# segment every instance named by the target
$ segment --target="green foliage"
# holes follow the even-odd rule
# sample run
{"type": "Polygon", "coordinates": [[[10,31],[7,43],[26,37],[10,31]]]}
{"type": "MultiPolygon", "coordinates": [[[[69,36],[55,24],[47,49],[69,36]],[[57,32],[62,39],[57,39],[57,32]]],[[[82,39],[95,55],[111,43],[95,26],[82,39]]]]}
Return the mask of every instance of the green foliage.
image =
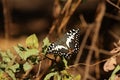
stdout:
{"type": "MultiPolygon", "coordinates": [[[[39,44],[38,41],[38,40],[35,34],[31,35],[26,39],[26,45],[27,47],[22,46],[24,45],[19,44],[16,46],[14,46],[15,53],[13,54],[10,50],[4,51],[0,51],[0,80],[17,80],[20,78],[16,78],[16,74],[19,73],[21,74],[18,76],[22,75],[27,74],[31,76],[33,75],[34,76],[33,74],[29,74],[29,71],[32,70],[35,64],[39,64],[40,59],[39,54],[40,56],[40,53],[38,49],[39,44]],[[20,62],[18,61],[16,60],[20,60],[20,62]],[[19,59],[16,58],[21,58],[19,59]],[[22,72],[24,73],[21,73],[22,72]]],[[[66,59],[63,57],[60,63],[61,64],[57,64],[53,62],[54,66],[51,66],[51,70],[48,70],[52,72],[50,72],[45,76],[44,80],[51,80],[49,79],[53,78],[53,80],[80,80],[81,76],[79,75],[74,76],[68,73],[66,69],[70,69],[68,67],[68,63],[66,59]],[[60,68],[58,67],[59,65],[61,69],[62,67],[62,70],[57,70],[60,68]]],[[[44,53],[44,57],[45,56],[47,49],[50,44],[49,39],[46,37],[43,41],[42,52],[44,53]]],[[[30,79],[28,76],[27,80],[30,79]]]]}
{"type": "Polygon", "coordinates": [[[1,70],[0,71],[0,80],[9,80],[8,77],[5,77],[8,75],[4,74],[6,73],[1,70]]]}
{"type": "Polygon", "coordinates": [[[32,65],[30,63],[26,62],[23,66],[23,68],[25,72],[31,69],[32,69],[32,65]]]}
{"type": "Polygon", "coordinates": [[[55,71],[50,73],[45,76],[44,80],[51,80],[49,79],[53,78],[53,80],[81,80],[81,75],[78,75],[74,76],[70,74],[65,70],[61,70],[63,71],[55,71]]]}
{"type": "Polygon", "coordinates": [[[44,79],[45,80],[50,80],[50,78],[58,74],[58,72],[52,72],[47,75],[46,76],[44,79]]]}
{"type": "Polygon", "coordinates": [[[8,73],[9,76],[14,80],[16,80],[14,72],[16,72],[19,67],[19,64],[14,62],[13,62],[15,58],[15,56],[13,56],[13,55],[9,50],[5,52],[3,51],[4,52],[0,51],[0,53],[2,60],[0,63],[0,70],[4,72],[8,73]]]}
{"type": "Polygon", "coordinates": [[[22,72],[20,71],[26,72],[31,69],[32,69],[33,66],[31,66],[38,63],[40,59],[39,58],[39,52],[38,48],[39,44],[38,45],[38,40],[35,34],[34,34],[30,36],[26,39],[26,43],[27,47],[23,47],[23,45],[19,44],[16,46],[14,46],[14,50],[16,51],[16,54],[13,55],[10,50],[4,51],[0,51],[0,59],[1,57],[0,66],[0,80],[6,80],[10,80],[8,79],[7,78],[6,76],[5,79],[2,78],[4,77],[1,77],[5,74],[4,73],[11,77],[12,80],[17,80],[16,75],[16,73],[22,72]],[[24,61],[24,63],[21,63],[17,62],[17,57],[19,56],[21,61],[24,61]],[[20,66],[21,65],[23,66],[20,66]]]}
{"type": "Polygon", "coordinates": [[[61,61],[63,62],[63,65],[59,64],[58,64],[53,67],[52,66],[51,72],[46,75],[44,79],[45,80],[51,80],[49,79],[53,78],[53,80],[81,80],[81,75],[80,74],[78,75],[73,75],[68,72],[67,69],[69,69],[68,65],[68,61],[63,57],[61,61]],[[63,70],[56,70],[57,65],[58,66],[64,67],[63,70]]]}
{"type": "Polygon", "coordinates": [[[0,50],[0,57],[3,59],[1,60],[7,63],[10,62],[13,58],[13,56],[10,52],[9,50],[6,52],[1,52],[0,50]]]}
{"type": "Polygon", "coordinates": [[[4,72],[8,73],[8,74],[12,79],[13,80],[17,80],[15,76],[15,73],[10,70],[7,70],[4,72]]]}
{"type": "Polygon", "coordinates": [[[65,66],[66,70],[68,68],[68,64],[67,60],[63,57],[63,62],[65,66]]]}
{"type": "Polygon", "coordinates": [[[17,53],[21,58],[21,59],[25,60],[29,57],[35,55],[35,56],[39,55],[39,51],[36,49],[35,48],[31,49],[27,49],[24,51],[23,51],[20,49],[25,47],[18,45],[18,47],[15,46],[14,48],[17,53]]]}
{"type": "Polygon", "coordinates": [[[7,68],[14,72],[17,72],[18,67],[19,69],[19,64],[17,63],[11,66],[7,66],[7,68]]]}
{"type": "Polygon", "coordinates": [[[112,73],[111,78],[110,76],[109,80],[115,80],[116,71],[117,73],[120,69],[120,66],[118,64],[117,67],[115,69],[112,73]]]}
{"type": "Polygon", "coordinates": [[[81,80],[81,75],[80,74],[76,76],[72,79],[75,80],[81,80]]]}
{"type": "Polygon", "coordinates": [[[43,41],[42,52],[45,53],[46,53],[48,47],[51,43],[50,44],[49,40],[47,36],[43,41]]]}
{"type": "Polygon", "coordinates": [[[26,40],[26,43],[27,47],[32,48],[38,48],[39,46],[38,39],[36,35],[34,34],[30,35],[26,40]]]}

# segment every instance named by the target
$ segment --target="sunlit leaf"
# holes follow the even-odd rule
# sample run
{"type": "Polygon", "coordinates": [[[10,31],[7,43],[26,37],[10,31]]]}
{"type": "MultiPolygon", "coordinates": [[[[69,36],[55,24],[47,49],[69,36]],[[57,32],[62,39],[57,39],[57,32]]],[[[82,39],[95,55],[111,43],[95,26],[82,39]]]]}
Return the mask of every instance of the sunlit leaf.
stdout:
{"type": "Polygon", "coordinates": [[[23,45],[19,44],[16,46],[18,47],[20,51],[25,51],[29,48],[25,48],[23,45]]]}
{"type": "Polygon", "coordinates": [[[43,47],[42,45],[43,51],[41,52],[46,53],[47,49],[47,48],[50,44],[48,37],[46,37],[43,41],[43,47]]]}
{"type": "Polygon", "coordinates": [[[17,54],[19,54],[20,57],[24,60],[25,60],[29,57],[34,55],[38,55],[39,51],[36,49],[27,49],[27,51],[22,51],[17,47],[15,45],[14,49],[16,50],[17,54]]]}
{"type": "Polygon", "coordinates": [[[15,71],[19,68],[19,64],[17,63],[11,66],[8,66],[8,69],[12,70],[13,72],[17,72],[15,71]]]}
{"type": "Polygon", "coordinates": [[[63,80],[72,80],[72,76],[65,70],[63,70],[61,71],[62,79],[63,80]]]}
{"type": "Polygon", "coordinates": [[[65,68],[69,68],[68,65],[68,64],[67,60],[63,57],[63,62],[65,66],[65,68]]]}
{"type": "Polygon", "coordinates": [[[73,80],[81,80],[81,75],[76,75],[78,76],[75,76],[73,80]]]}
{"type": "Polygon", "coordinates": [[[51,45],[50,44],[48,37],[46,37],[43,41],[43,46],[41,47],[47,46],[51,45]]]}
{"type": "Polygon", "coordinates": [[[32,64],[31,66],[27,61],[23,66],[24,71],[27,71],[31,69],[32,68],[32,64]]]}
{"type": "Polygon", "coordinates": [[[2,58],[2,61],[6,62],[10,62],[10,57],[5,53],[7,52],[3,52],[0,54],[2,58]]]}
{"type": "Polygon", "coordinates": [[[8,65],[3,62],[0,62],[0,68],[6,68],[8,65]]]}
{"type": "Polygon", "coordinates": [[[9,57],[9,58],[13,59],[14,57],[14,55],[9,51],[11,50],[7,50],[7,52],[6,52],[9,57]]]}
{"type": "Polygon", "coordinates": [[[26,43],[27,47],[34,48],[38,48],[39,46],[38,39],[36,35],[34,34],[30,35],[26,40],[26,43]]]}
{"type": "Polygon", "coordinates": [[[61,73],[63,74],[68,75],[68,72],[66,70],[62,70],[61,73]]]}
{"type": "Polygon", "coordinates": [[[17,80],[15,76],[15,72],[14,74],[11,70],[7,70],[4,72],[8,73],[8,74],[12,79],[13,80],[17,80]]]}
{"type": "Polygon", "coordinates": [[[31,56],[38,55],[39,51],[36,49],[27,49],[29,50],[25,51],[25,54],[24,52],[22,58],[25,60],[29,57],[31,56]]]}
{"type": "Polygon", "coordinates": [[[8,75],[7,77],[7,73],[6,75],[5,72],[0,69],[0,80],[9,80],[8,75]]]}
{"type": "Polygon", "coordinates": [[[115,69],[112,73],[111,78],[110,76],[109,80],[115,80],[116,71],[117,73],[120,69],[120,66],[118,64],[117,67],[115,69]]]}
{"type": "Polygon", "coordinates": [[[54,80],[61,80],[61,76],[59,74],[55,74],[57,75],[54,75],[54,80]]]}
{"type": "Polygon", "coordinates": [[[4,72],[0,69],[0,80],[1,80],[2,77],[4,72]]]}
{"type": "Polygon", "coordinates": [[[58,74],[58,72],[52,72],[48,74],[47,74],[44,79],[45,80],[50,80],[50,78],[58,74]]]}

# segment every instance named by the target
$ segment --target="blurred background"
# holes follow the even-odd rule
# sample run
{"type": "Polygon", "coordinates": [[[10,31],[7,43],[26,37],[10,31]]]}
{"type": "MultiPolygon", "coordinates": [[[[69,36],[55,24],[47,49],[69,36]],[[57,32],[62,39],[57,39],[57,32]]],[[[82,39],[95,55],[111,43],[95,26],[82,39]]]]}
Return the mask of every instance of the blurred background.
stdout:
{"type": "MultiPolygon", "coordinates": [[[[66,1],[67,0],[59,0],[59,3],[60,4],[56,3],[58,0],[57,1],[53,0],[44,1],[42,0],[4,0],[0,0],[0,43],[4,44],[5,38],[9,37],[10,43],[12,43],[11,45],[15,42],[19,43],[19,38],[20,40],[20,42],[27,36],[34,33],[38,35],[39,35],[40,40],[48,34],[51,27],[52,27],[53,23],[58,16],[59,12],[60,14],[60,9],[62,9],[66,1]],[[18,41],[15,41],[16,40],[18,41]]],[[[120,22],[119,24],[120,18],[120,14],[119,9],[110,4],[111,3],[106,2],[106,12],[105,16],[103,20],[102,26],[101,28],[102,34],[105,32],[113,36],[114,34],[114,37],[118,39],[120,35],[119,31],[115,31],[118,30],[120,30],[120,26],[119,28],[120,22]],[[115,34],[117,34],[117,36],[115,37],[115,34]]],[[[78,6],[74,13],[71,17],[67,24],[69,26],[68,28],[76,25],[81,22],[80,21],[79,16],[82,14],[87,22],[87,23],[91,23],[93,22],[95,17],[96,11],[97,6],[100,1],[101,0],[83,0],[84,2],[78,6]]],[[[117,4],[120,2],[116,0],[111,0],[113,3],[117,4]]],[[[4,45],[0,45],[1,48],[5,48],[4,45]]],[[[104,35],[101,36],[104,37],[104,35]]],[[[8,47],[7,45],[6,47],[8,47]]]]}
{"type": "MultiPolygon", "coordinates": [[[[39,40],[40,44],[45,37],[49,35],[49,38],[51,41],[56,39],[57,38],[66,31],[70,29],[75,27],[80,28],[81,32],[81,42],[90,26],[92,26],[89,24],[96,25],[97,20],[101,19],[98,17],[99,13],[103,12],[102,19],[98,24],[100,24],[100,28],[98,32],[98,38],[96,42],[97,47],[99,51],[102,49],[102,51],[99,58],[94,58],[100,60],[110,56],[109,51],[114,48],[113,42],[118,42],[120,39],[120,0],[77,0],[69,2],[69,0],[0,0],[0,49],[5,50],[9,48],[10,48],[18,43],[20,43],[24,44],[25,42],[26,37],[34,33],[36,34],[39,40]],[[80,5],[76,3],[77,1],[81,1],[80,5]],[[103,2],[105,6],[101,6],[101,2],[103,2]],[[71,7],[72,11],[70,12],[71,7]]],[[[96,28],[97,27],[93,26],[91,33],[86,41],[86,43],[83,47],[88,50],[84,51],[86,53],[90,50],[91,50],[90,45],[94,42],[92,38],[96,28]]],[[[84,54],[83,53],[83,57],[86,57],[87,54],[84,54]]],[[[99,77],[98,75],[97,80],[100,79],[100,75],[99,77]]],[[[81,58],[82,62],[85,58],[81,58]]],[[[92,75],[96,74],[94,72],[92,75]]],[[[98,74],[101,75],[102,73],[98,74]]]]}
{"type": "Polygon", "coordinates": [[[47,34],[51,26],[53,21],[53,17],[52,13],[53,9],[54,0],[47,0],[49,1],[41,0],[0,0],[0,45],[1,43],[0,48],[4,48],[2,49],[8,48],[8,44],[10,47],[16,44],[16,42],[18,43],[24,41],[25,37],[34,33],[40,36],[40,39],[42,39],[44,35],[45,38],[45,34],[47,34]],[[6,42],[6,39],[10,39],[8,40],[6,42]]]}

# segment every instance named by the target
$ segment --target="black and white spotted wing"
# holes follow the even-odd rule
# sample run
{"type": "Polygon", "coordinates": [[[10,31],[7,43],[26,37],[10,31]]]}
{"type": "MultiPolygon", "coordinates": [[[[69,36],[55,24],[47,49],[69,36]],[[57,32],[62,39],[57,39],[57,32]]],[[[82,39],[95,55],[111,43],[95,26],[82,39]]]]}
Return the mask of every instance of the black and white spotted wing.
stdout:
{"type": "Polygon", "coordinates": [[[56,54],[62,56],[66,57],[64,58],[68,58],[73,54],[74,54],[78,53],[79,49],[80,41],[79,43],[80,34],[80,30],[78,29],[73,29],[71,30],[65,34],[62,38],[53,43],[52,42],[48,48],[47,53],[51,53],[56,54]]]}

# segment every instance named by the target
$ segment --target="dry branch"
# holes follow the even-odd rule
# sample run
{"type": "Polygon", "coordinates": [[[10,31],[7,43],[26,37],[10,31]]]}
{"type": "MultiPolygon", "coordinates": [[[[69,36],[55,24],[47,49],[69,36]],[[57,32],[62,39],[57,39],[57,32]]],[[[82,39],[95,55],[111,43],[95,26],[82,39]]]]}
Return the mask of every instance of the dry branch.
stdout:
{"type": "Polygon", "coordinates": [[[11,21],[10,10],[9,5],[7,0],[2,0],[3,8],[4,21],[4,23],[5,27],[4,25],[5,33],[5,38],[8,39],[9,37],[9,30],[11,21]]]}
{"type": "MultiPolygon", "coordinates": [[[[95,53],[98,54],[100,53],[97,51],[98,49],[96,44],[97,42],[99,31],[101,26],[101,22],[105,13],[105,2],[103,1],[101,1],[98,6],[97,11],[98,11],[96,15],[95,22],[95,26],[93,27],[94,29],[93,28],[94,32],[93,30],[94,34],[92,40],[91,48],[96,48],[95,53]]],[[[85,75],[83,79],[83,80],[87,80],[89,73],[89,66],[87,65],[90,65],[91,59],[93,54],[93,50],[90,50],[88,54],[86,62],[87,66],[85,68],[85,75]]]]}

